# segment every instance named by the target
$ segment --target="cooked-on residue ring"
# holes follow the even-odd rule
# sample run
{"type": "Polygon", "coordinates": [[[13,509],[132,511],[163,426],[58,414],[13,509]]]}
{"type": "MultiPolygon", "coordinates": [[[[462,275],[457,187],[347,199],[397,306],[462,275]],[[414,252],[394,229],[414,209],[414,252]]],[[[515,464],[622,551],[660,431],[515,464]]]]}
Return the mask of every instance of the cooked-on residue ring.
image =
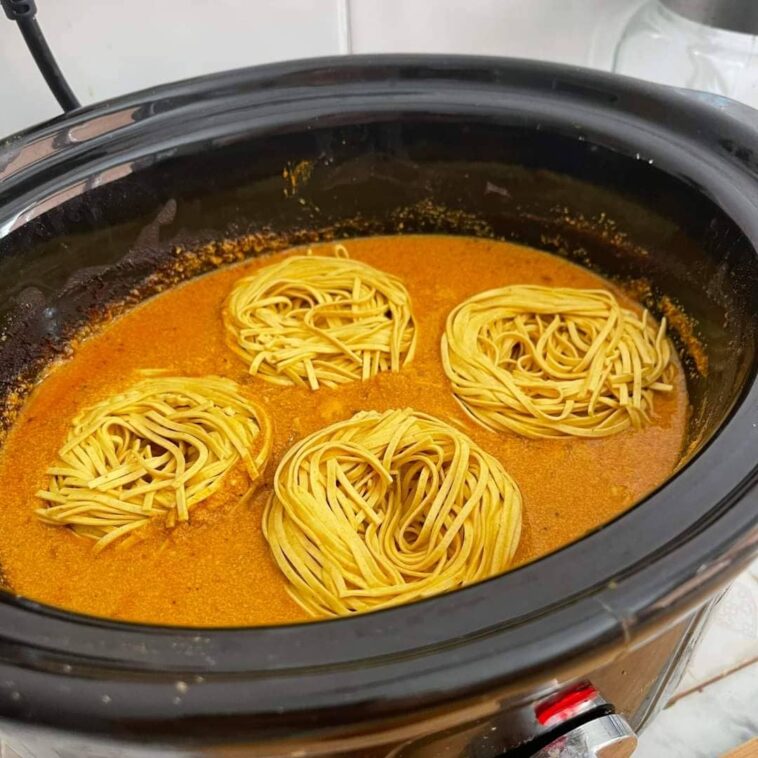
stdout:
{"type": "Polygon", "coordinates": [[[291,257],[266,267],[237,282],[226,301],[223,312],[228,346],[247,362],[250,373],[282,385],[305,385],[315,390],[322,385],[331,387],[355,380],[365,380],[383,371],[397,371],[414,357],[417,332],[408,292],[400,280],[359,261],[351,260],[343,246],[336,245],[336,257],[308,255],[291,257]]]}
{"type": "Polygon", "coordinates": [[[623,307],[609,291],[518,285],[482,292],[461,303],[449,314],[441,346],[443,364],[460,404],[476,421],[493,430],[509,430],[530,438],[573,436],[600,437],[612,435],[631,427],[637,430],[650,420],[655,392],[671,392],[674,372],[673,350],[666,336],[666,319],[657,325],[646,310],[641,316],[623,307]]]}
{"type": "Polygon", "coordinates": [[[259,478],[271,452],[272,436],[268,415],[241,392],[240,387],[231,380],[214,376],[194,378],[153,376],[77,414],[55,464],[48,469],[49,485],[36,495],[47,502],[35,512],[47,524],[71,527],[76,533],[96,540],[97,551],[162,515],[168,525],[189,520],[190,510],[215,492],[234,465],[241,461],[252,484],[259,478]]]}
{"type": "Polygon", "coordinates": [[[464,432],[431,416],[408,409],[361,413],[308,436],[288,451],[276,470],[274,490],[263,515],[263,530],[276,561],[289,582],[289,592],[302,607],[315,617],[338,616],[400,604],[458,588],[500,573],[508,567],[518,544],[521,526],[521,497],[518,487],[497,460],[483,451],[464,432]]]}

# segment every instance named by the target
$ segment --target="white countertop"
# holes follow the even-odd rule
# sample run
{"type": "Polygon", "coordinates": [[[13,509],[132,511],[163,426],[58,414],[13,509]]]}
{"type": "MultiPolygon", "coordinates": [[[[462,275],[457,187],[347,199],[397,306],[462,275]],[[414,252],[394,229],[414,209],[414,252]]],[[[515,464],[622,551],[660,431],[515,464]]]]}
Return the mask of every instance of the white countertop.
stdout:
{"type": "Polygon", "coordinates": [[[758,559],[748,571],[741,575],[723,597],[708,623],[708,627],[698,645],[680,684],[669,705],[655,719],[642,734],[635,758],[717,758],[758,735],[758,559]]]}

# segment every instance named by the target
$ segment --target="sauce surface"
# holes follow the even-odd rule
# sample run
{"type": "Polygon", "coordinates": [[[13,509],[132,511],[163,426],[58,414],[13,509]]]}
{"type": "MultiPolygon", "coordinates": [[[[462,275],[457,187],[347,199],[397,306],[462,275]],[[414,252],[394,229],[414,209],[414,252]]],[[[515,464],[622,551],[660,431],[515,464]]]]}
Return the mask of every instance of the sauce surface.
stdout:
{"type": "MultiPolygon", "coordinates": [[[[368,381],[317,390],[276,386],[248,375],[246,365],[225,344],[221,305],[236,280],[279,258],[281,254],[259,258],[200,277],[141,304],[77,346],[72,357],[54,366],[27,400],[0,453],[0,479],[3,489],[0,564],[13,592],[37,601],[87,614],[147,623],[198,626],[241,626],[305,621],[308,615],[287,595],[284,579],[271,558],[260,528],[261,515],[279,458],[296,440],[330,423],[350,417],[359,410],[409,407],[461,423],[476,442],[500,460],[519,485],[523,496],[523,531],[513,567],[549,554],[617,516],[669,477],[679,458],[685,432],[687,397],[682,370],[677,366],[674,393],[657,394],[652,425],[604,439],[527,440],[512,434],[491,432],[476,425],[456,404],[441,365],[439,344],[447,314],[457,303],[480,291],[513,283],[611,289],[627,307],[640,308],[599,276],[555,256],[508,243],[462,237],[402,236],[346,240],[349,255],[402,278],[410,292],[419,332],[415,359],[399,373],[383,373],[368,381]],[[193,510],[190,522],[170,530],[156,523],[137,544],[93,554],[93,542],[62,528],[43,525],[33,512],[40,503],[33,494],[47,483],[46,471],[64,441],[72,419],[80,409],[127,388],[144,368],[167,369],[178,375],[220,374],[241,383],[268,408],[274,427],[273,453],[260,489],[249,503],[238,502],[247,482],[233,471],[221,492],[193,510]]],[[[314,252],[331,255],[331,245],[314,246],[314,252]]]]}

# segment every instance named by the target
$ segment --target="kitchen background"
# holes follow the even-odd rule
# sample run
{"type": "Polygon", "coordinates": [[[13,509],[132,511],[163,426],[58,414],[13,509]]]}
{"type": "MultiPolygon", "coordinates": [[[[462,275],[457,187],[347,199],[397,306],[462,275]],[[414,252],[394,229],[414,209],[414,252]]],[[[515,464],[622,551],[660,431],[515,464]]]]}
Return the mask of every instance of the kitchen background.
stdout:
{"type": "MultiPolygon", "coordinates": [[[[617,71],[662,82],[712,91],[758,106],[758,37],[704,27],[671,13],[655,0],[280,0],[165,0],[149,3],[144,0],[37,0],[39,22],[75,94],[86,104],[166,82],[227,69],[287,59],[355,53],[396,52],[441,52],[526,57],[617,71]]],[[[719,605],[671,703],[642,736],[638,758],[711,758],[722,754],[758,735],[758,562],[734,584],[719,605]]],[[[59,109],[32,60],[15,25],[0,18],[0,138],[58,114],[59,109]]]]}

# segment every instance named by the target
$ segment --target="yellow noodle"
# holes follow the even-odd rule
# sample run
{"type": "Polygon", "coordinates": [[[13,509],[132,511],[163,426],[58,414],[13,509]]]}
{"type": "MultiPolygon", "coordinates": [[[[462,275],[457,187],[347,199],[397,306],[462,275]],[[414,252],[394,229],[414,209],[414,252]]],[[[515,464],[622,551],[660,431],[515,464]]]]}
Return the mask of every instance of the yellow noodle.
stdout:
{"type": "Polygon", "coordinates": [[[530,438],[571,436],[606,437],[630,428],[640,429],[651,417],[655,392],[672,392],[673,371],[672,348],[666,336],[666,320],[656,325],[646,310],[641,317],[622,307],[609,291],[518,285],[482,292],[461,303],[449,314],[441,346],[443,364],[457,400],[473,419],[492,430],[510,430],[530,438]]]}
{"type": "Polygon", "coordinates": [[[188,520],[192,508],[215,492],[230,469],[241,460],[252,483],[259,478],[271,452],[271,427],[266,413],[242,394],[240,387],[228,379],[212,376],[197,378],[150,376],[122,394],[113,396],[81,412],[75,419],[55,464],[48,469],[49,487],[36,493],[47,504],[35,512],[47,524],[71,527],[77,533],[96,540],[96,551],[141,527],[155,517],[163,517],[169,525],[188,520]]]}
{"type": "Polygon", "coordinates": [[[238,282],[227,299],[223,312],[228,345],[248,363],[250,372],[276,384],[308,386],[314,390],[323,385],[331,387],[355,380],[365,380],[383,371],[397,371],[414,357],[416,341],[416,329],[408,292],[400,280],[359,261],[350,260],[344,247],[338,244],[334,249],[338,257],[296,256],[264,268],[238,282]]]}
{"type": "Polygon", "coordinates": [[[461,587],[502,572],[508,567],[519,541],[521,525],[521,498],[519,489],[497,460],[483,451],[461,431],[433,417],[408,409],[383,412],[362,412],[307,437],[288,451],[276,470],[273,493],[264,511],[263,530],[275,559],[289,583],[290,595],[314,617],[338,616],[396,605],[461,587]]]}

